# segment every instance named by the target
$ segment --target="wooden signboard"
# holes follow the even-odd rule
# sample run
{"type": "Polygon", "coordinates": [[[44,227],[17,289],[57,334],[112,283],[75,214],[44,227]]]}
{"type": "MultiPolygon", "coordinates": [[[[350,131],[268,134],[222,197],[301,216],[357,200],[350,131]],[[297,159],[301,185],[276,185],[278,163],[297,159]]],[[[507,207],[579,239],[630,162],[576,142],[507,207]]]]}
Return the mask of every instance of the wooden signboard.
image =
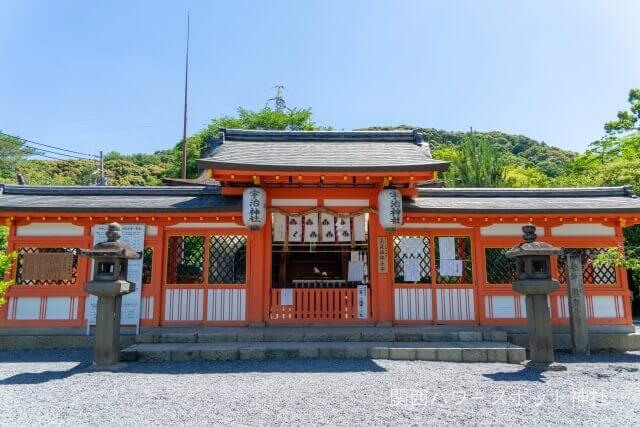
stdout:
{"type": "Polygon", "coordinates": [[[66,281],[72,279],[73,257],[73,253],[27,253],[23,255],[23,262],[22,266],[21,279],[27,281],[66,281]]]}
{"type": "Polygon", "coordinates": [[[378,262],[378,273],[384,273],[382,274],[388,273],[388,242],[386,237],[377,237],[378,262]]]}

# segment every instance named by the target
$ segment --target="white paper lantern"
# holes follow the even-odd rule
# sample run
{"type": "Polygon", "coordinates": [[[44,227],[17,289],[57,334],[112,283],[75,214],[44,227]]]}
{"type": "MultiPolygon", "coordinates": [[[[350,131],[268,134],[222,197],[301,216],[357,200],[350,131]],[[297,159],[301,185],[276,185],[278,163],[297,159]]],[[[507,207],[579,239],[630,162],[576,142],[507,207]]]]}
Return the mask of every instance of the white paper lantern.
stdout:
{"type": "Polygon", "coordinates": [[[262,188],[256,187],[245,188],[243,195],[243,210],[242,212],[244,225],[253,230],[258,229],[265,225],[266,217],[266,193],[262,188]]]}
{"type": "Polygon", "coordinates": [[[402,196],[399,190],[393,189],[384,189],[379,193],[378,200],[379,221],[383,228],[388,231],[393,231],[398,229],[402,224],[403,219],[402,196]]]}

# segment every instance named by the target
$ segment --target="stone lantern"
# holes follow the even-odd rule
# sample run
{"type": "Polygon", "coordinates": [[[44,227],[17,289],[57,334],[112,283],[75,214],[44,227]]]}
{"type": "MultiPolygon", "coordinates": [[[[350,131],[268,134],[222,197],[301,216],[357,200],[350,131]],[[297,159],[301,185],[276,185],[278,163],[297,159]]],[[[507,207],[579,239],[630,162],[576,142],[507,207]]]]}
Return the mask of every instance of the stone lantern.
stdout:
{"type": "Polygon", "coordinates": [[[522,227],[524,242],[518,244],[506,253],[508,257],[515,258],[517,279],[512,283],[512,289],[516,292],[526,295],[526,306],[530,355],[532,364],[547,368],[551,367],[554,361],[553,344],[553,338],[550,319],[550,311],[548,303],[548,294],[559,288],[559,282],[551,277],[551,255],[562,255],[562,250],[544,242],[537,242],[536,226],[529,224],[522,227]]]}
{"type": "Polygon", "coordinates": [[[93,279],[85,284],[85,291],[98,297],[94,354],[94,364],[98,367],[107,367],[119,363],[120,345],[120,325],[122,296],[135,291],[135,284],[127,281],[127,265],[129,259],[139,259],[141,255],[119,240],[121,236],[121,226],[116,222],[109,224],[106,234],[108,241],[96,244],[92,249],[80,250],[80,255],[94,259],[93,279]]]}

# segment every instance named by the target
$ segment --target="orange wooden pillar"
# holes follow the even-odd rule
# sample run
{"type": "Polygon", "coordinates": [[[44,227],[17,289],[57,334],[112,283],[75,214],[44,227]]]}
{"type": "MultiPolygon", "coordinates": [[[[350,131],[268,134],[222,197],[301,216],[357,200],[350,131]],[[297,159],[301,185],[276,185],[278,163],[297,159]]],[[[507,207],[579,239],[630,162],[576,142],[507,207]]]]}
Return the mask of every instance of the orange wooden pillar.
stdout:
{"type": "Polygon", "coordinates": [[[485,256],[481,240],[480,227],[474,225],[472,237],[472,251],[474,278],[473,282],[474,284],[475,302],[476,308],[476,324],[483,324],[486,319],[485,306],[484,308],[486,277],[485,264],[486,266],[485,256]]]}
{"type": "Polygon", "coordinates": [[[248,275],[247,302],[247,320],[249,325],[260,326],[264,325],[264,288],[268,285],[268,281],[265,275],[265,263],[268,258],[265,252],[265,238],[269,228],[266,224],[264,227],[258,230],[248,231],[249,248],[247,261],[249,273],[248,275]]]}
{"type": "MultiPolygon", "coordinates": [[[[628,277],[628,273],[626,269],[620,267],[616,267],[616,273],[618,281],[625,292],[623,299],[624,320],[626,324],[633,324],[632,303],[632,293],[629,286],[628,277]]],[[[623,234],[623,230],[626,225],[626,221],[621,218],[618,225],[615,228],[615,236],[618,246],[624,247],[625,239],[623,234]]]]}
{"type": "Polygon", "coordinates": [[[372,279],[371,288],[371,295],[373,318],[380,326],[391,325],[393,321],[393,300],[392,277],[393,278],[391,257],[393,252],[389,234],[380,225],[377,214],[370,213],[369,218],[370,272],[372,279]],[[383,239],[386,243],[386,247],[387,251],[386,258],[380,256],[378,240],[383,239]],[[386,266],[380,266],[381,258],[386,264],[386,266]],[[381,271],[387,271],[383,274],[381,271]]]}

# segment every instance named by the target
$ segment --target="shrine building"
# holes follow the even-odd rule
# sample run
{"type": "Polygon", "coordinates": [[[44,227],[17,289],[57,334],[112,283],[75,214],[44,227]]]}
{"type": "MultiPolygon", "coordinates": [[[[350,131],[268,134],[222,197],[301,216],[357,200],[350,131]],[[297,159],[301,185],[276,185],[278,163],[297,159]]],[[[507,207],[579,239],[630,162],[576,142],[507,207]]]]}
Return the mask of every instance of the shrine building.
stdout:
{"type": "MultiPolygon", "coordinates": [[[[516,267],[505,251],[522,240],[522,225],[535,224],[539,239],[561,248],[581,249],[587,314],[590,325],[632,325],[630,293],[625,269],[594,266],[591,261],[604,249],[623,245],[622,228],[640,223],[640,201],[629,187],[516,189],[508,188],[438,188],[437,174],[447,170],[448,162],[433,159],[428,146],[417,131],[364,132],[304,131],[263,131],[222,129],[218,140],[205,149],[197,167],[204,173],[198,180],[167,180],[171,185],[160,187],[40,186],[0,185],[0,219],[9,226],[8,249],[20,255],[11,277],[17,282],[7,293],[8,301],[0,310],[0,327],[85,327],[95,316],[95,305],[82,288],[91,275],[91,263],[78,252],[103,240],[107,224],[118,221],[123,227],[123,240],[144,256],[129,265],[128,278],[138,289],[123,299],[123,324],[143,326],[369,325],[490,325],[523,326],[526,321],[524,297],[510,290],[516,267]]],[[[549,295],[552,324],[568,324],[567,277],[564,256],[553,257],[553,277],[561,281],[560,289],[549,295]]]]}

